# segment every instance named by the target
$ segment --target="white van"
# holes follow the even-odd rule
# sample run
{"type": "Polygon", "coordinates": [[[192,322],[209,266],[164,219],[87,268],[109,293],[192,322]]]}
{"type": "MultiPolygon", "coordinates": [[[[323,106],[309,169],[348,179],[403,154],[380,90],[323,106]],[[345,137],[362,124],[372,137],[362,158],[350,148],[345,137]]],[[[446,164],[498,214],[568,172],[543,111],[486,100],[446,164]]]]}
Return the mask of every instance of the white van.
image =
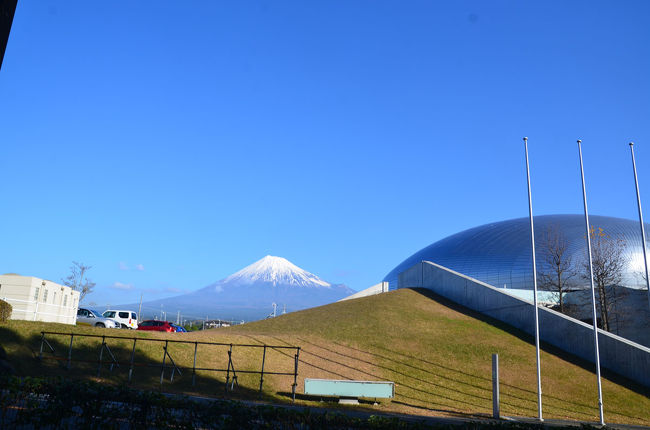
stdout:
{"type": "Polygon", "coordinates": [[[107,318],[116,321],[120,326],[121,328],[138,329],[137,314],[131,311],[125,310],[107,310],[102,314],[104,318],[107,318]]]}

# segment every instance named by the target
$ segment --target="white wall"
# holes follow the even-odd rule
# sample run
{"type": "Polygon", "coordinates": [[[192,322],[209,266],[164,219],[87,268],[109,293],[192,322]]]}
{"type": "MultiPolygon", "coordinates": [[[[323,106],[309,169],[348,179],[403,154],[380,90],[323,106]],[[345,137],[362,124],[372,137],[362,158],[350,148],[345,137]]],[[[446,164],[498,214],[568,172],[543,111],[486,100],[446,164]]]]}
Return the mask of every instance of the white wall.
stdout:
{"type": "Polygon", "coordinates": [[[343,301],[351,299],[359,298],[369,296],[386,292],[388,292],[389,288],[389,282],[381,282],[361,291],[339,300],[339,301],[343,301]]]}
{"type": "Polygon", "coordinates": [[[38,278],[16,275],[0,275],[0,299],[7,301],[13,308],[11,319],[37,321],[56,322],[75,325],[76,321],[76,314],[79,302],[79,293],[66,286],[61,285],[54,282],[38,278]]]}

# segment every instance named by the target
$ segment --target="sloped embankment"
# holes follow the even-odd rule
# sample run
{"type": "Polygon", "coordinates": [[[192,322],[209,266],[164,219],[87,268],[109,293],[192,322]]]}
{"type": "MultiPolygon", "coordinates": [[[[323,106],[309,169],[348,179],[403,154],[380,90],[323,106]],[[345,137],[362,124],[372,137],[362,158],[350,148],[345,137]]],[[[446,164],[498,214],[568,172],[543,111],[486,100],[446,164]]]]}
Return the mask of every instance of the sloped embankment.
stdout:
{"type": "MultiPolygon", "coordinates": [[[[500,361],[501,409],[503,415],[536,417],[537,411],[535,348],[533,339],[524,333],[449,302],[425,290],[406,289],[370,297],[347,301],[284,315],[280,317],[230,328],[226,333],[246,336],[254,342],[301,345],[299,393],[305,377],[338,379],[387,380],[396,382],[396,398],[382,403],[380,409],[426,415],[491,415],[491,355],[498,352],[500,361]]],[[[541,354],[544,418],[565,418],[583,421],[597,421],[598,417],[595,370],[594,366],[551,347],[544,347],[541,354]]],[[[648,390],[614,375],[605,375],[603,390],[606,422],[650,424],[650,398],[648,390]]]]}

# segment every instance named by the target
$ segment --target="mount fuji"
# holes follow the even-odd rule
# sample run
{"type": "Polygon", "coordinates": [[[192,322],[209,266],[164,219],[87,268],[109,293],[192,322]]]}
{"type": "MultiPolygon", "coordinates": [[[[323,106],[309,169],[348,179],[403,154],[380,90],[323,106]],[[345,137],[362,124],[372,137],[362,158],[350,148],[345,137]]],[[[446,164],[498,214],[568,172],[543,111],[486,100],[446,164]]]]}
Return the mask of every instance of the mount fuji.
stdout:
{"type": "Polygon", "coordinates": [[[221,280],[193,292],[169,298],[143,303],[143,316],[150,315],[162,306],[167,313],[169,318],[179,312],[186,318],[208,318],[255,320],[268,316],[273,310],[272,304],[276,303],[278,316],[285,309],[290,312],[331,303],[355,293],[356,292],[342,284],[330,284],[317,276],[298,267],[286,259],[269,255],[231,275],[221,280]]]}

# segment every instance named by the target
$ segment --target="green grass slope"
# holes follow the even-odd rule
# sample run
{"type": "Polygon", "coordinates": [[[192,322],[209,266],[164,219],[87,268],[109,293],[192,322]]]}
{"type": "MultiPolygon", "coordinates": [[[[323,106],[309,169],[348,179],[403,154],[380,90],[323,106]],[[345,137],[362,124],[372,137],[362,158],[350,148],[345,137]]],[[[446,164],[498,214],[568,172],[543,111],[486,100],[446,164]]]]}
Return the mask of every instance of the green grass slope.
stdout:
{"type": "MultiPolygon", "coordinates": [[[[536,417],[537,411],[535,347],[533,338],[508,326],[457,306],[425,290],[404,289],[384,294],[342,302],[231,328],[228,332],[248,336],[258,341],[301,345],[300,378],[311,377],[339,379],[387,380],[396,382],[396,397],[390,402],[382,402],[380,408],[408,413],[431,415],[491,415],[491,355],[498,352],[500,363],[501,409],[503,415],[536,417]]],[[[598,417],[595,366],[546,345],[541,352],[543,407],[544,418],[565,418],[586,421],[597,421],[598,417]]],[[[603,380],[603,393],[606,422],[650,424],[650,391],[613,375],[603,380]]]]}
{"type": "MultiPolygon", "coordinates": [[[[238,389],[225,394],[225,372],[197,371],[196,385],[190,384],[195,344],[170,343],[168,351],[183,372],[170,381],[170,371],[166,371],[164,385],[160,385],[160,364],[163,354],[162,344],[144,339],[300,346],[298,393],[303,393],[304,378],[316,378],[395,381],[397,394],[393,400],[383,400],[376,406],[366,403],[356,407],[378,411],[425,415],[476,417],[491,415],[491,355],[498,352],[500,361],[501,409],[503,415],[536,417],[537,411],[535,348],[532,338],[512,328],[450,303],[424,290],[405,289],[375,296],[341,302],[235,327],[190,333],[153,333],[102,329],[23,321],[11,321],[0,325],[0,341],[17,373],[26,376],[60,375],[114,384],[124,383],[127,379],[133,341],[124,339],[105,340],[122,366],[111,371],[105,363],[98,378],[96,362],[102,338],[74,337],[73,357],[74,361],[70,370],[65,367],[70,336],[48,336],[59,360],[37,361],[41,330],[137,337],[136,362],[150,366],[135,366],[132,383],[134,387],[217,397],[258,398],[259,375],[244,372],[260,370],[263,348],[234,347],[232,351],[233,364],[238,371],[238,389]]],[[[544,417],[596,422],[598,418],[595,367],[546,345],[541,354],[544,417]]],[[[631,382],[604,372],[603,391],[606,423],[650,424],[650,391],[631,382]]],[[[262,398],[272,401],[289,401],[293,376],[264,375],[262,398]]],[[[197,367],[227,369],[228,346],[197,345],[197,367]]],[[[265,371],[293,372],[293,350],[268,349],[265,358],[265,371]]],[[[323,406],[318,400],[299,396],[296,403],[323,406]]],[[[46,350],[45,357],[55,357],[46,350]]]]}

